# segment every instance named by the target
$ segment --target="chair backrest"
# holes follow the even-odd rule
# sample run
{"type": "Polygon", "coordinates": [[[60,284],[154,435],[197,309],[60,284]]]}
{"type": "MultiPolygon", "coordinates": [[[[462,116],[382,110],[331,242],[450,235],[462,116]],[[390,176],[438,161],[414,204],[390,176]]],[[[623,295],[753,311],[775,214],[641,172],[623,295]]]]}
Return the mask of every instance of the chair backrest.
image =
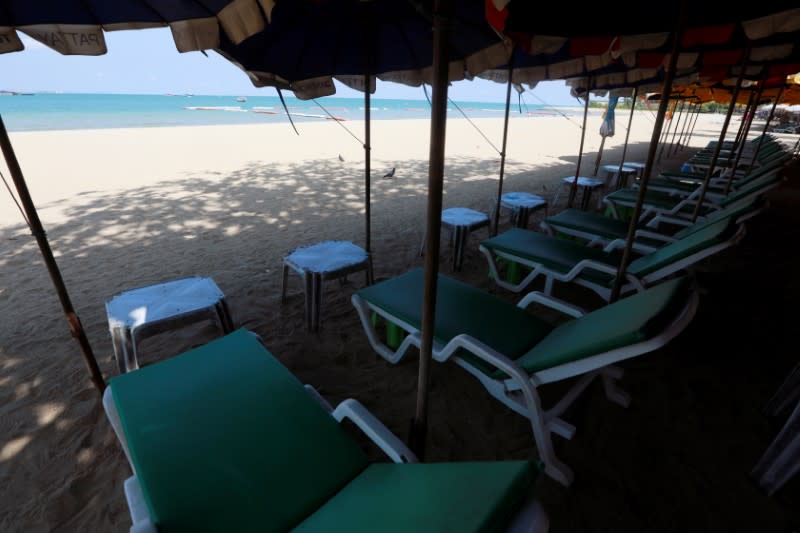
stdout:
{"type": "Polygon", "coordinates": [[[165,530],[175,527],[185,530],[287,531],[293,528],[369,465],[365,453],[289,371],[268,352],[249,331],[242,330],[165,361],[113,378],[110,383],[136,474],[153,522],[165,530]]]}
{"type": "Polygon", "coordinates": [[[658,285],[587,314],[575,320],[561,324],[528,352],[515,361],[529,372],[535,372],[615,349],[635,344],[649,339],[662,332],[686,305],[689,284],[685,276],[658,285]]]}
{"type": "Polygon", "coordinates": [[[722,207],[726,207],[743,199],[748,197],[757,196],[778,185],[784,179],[778,171],[770,173],[755,180],[740,188],[735,192],[722,199],[719,204],[722,207]]]}
{"type": "Polygon", "coordinates": [[[675,233],[673,237],[677,239],[682,239],[715,223],[721,220],[733,220],[735,221],[760,209],[759,204],[759,197],[755,197],[745,198],[742,202],[730,205],[727,207],[714,212],[705,218],[675,233]]]}
{"type": "Polygon", "coordinates": [[[735,228],[732,219],[728,217],[713,223],[677,241],[670,243],[655,251],[639,258],[629,264],[627,271],[632,274],[641,278],[662,268],[729,239],[733,235],[735,228]]]}

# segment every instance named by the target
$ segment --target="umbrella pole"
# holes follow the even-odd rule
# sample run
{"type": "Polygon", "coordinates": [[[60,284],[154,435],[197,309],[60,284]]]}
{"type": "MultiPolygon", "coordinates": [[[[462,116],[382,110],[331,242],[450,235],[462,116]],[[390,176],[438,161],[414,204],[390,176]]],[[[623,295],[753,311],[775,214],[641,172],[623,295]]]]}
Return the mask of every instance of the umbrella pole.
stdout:
{"type": "Polygon", "coordinates": [[[425,253],[424,262],[424,289],[416,414],[412,423],[409,441],[410,447],[420,459],[424,459],[427,428],[428,404],[428,392],[432,354],[438,271],[444,169],[448,79],[449,18],[451,10],[450,0],[436,0],[434,10],[434,20],[433,33],[434,44],[432,96],[431,101],[431,134],[430,139],[428,193],[425,253]]]}
{"type": "Polygon", "coordinates": [[[742,134],[744,133],[748,119],[748,112],[752,104],[754,96],[754,94],[751,90],[748,100],[742,113],[742,116],[740,120],[740,125],[735,138],[734,143],[734,148],[737,149],[739,148],[742,141],[742,134]]]}
{"type": "Polygon", "coordinates": [[[696,103],[696,110],[694,120],[685,144],[685,147],[689,145],[692,136],[701,113],[702,103],[696,103]]]}
{"type": "Polygon", "coordinates": [[[730,173],[729,179],[727,181],[724,193],[726,196],[729,194],[732,183],[740,162],[754,117],[757,104],[760,100],[764,89],[764,83],[766,80],[766,76],[764,76],[757,92],[754,97],[752,92],[751,95],[751,100],[748,106],[749,115],[746,122],[747,122],[744,133],[742,137],[738,152],[730,173]]]}
{"type": "Polygon", "coordinates": [[[784,87],[782,86],[779,90],[775,97],[772,107],[768,116],[758,144],[754,152],[750,162],[751,169],[755,162],[759,152],[764,142],[765,136],[768,131],[771,121],[774,116],[775,111],[778,104],[781,98],[783,93],[784,87]]]}
{"type": "Polygon", "coordinates": [[[588,111],[590,99],[590,89],[592,82],[592,77],[589,75],[587,82],[587,89],[585,97],[586,98],[584,110],[581,138],[578,159],[576,167],[576,171],[574,179],[571,185],[567,207],[572,209],[577,190],[578,179],[580,175],[580,171],[583,153],[588,111]]]}
{"type": "Polygon", "coordinates": [[[675,112],[677,108],[677,100],[673,101],[672,109],[670,113],[670,117],[664,132],[663,138],[660,138],[660,149],[658,159],[660,161],[663,155],[664,149],[667,143],[669,136],[670,131],[675,119],[675,112]]]}
{"type": "Polygon", "coordinates": [[[68,322],[71,334],[79,344],[91,381],[102,395],[106,385],[81,322],[74,308],[34,204],[31,197],[2,118],[0,116],[0,145],[8,168],[18,193],[20,202],[32,233],[36,239],[45,264],[68,322]]]}
{"type": "Polygon", "coordinates": [[[370,107],[371,103],[370,98],[370,77],[367,73],[365,76],[365,142],[364,146],[365,156],[365,241],[366,245],[365,247],[367,254],[371,253],[371,151],[371,132],[370,107]]]}
{"type": "Polygon", "coordinates": [[[685,100],[681,100],[677,118],[670,142],[670,146],[667,151],[667,155],[670,156],[673,152],[675,140],[678,130],[680,126],[680,122],[683,117],[683,113],[685,105],[685,100]]]}
{"type": "Polygon", "coordinates": [[[498,193],[494,213],[494,219],[493,223],[494,227],[492,234],[496,236],[498,231],[500,208],[503,188],[504,172],[506,157],[507,137],[509,120],[510,102],[512,83],[513,66],[509,65],[508,76],[508,80],[506,90],[506,100],[505,104],[503,134],[499,174],[498,193]]]}
{"type": "MultiPolygon", "coordinates": [[[[636,203],[631,217],[625,246],[610,297],[609,302],[615,302],[619,297],[625,277],[625,271],[631,255],[632,246],[637,228],[637,223],[641,213],[648,182],[656,159],[657,142],[660,136],[669,103],[669,99],[661,97],[649,148],[645,167],[642,174],[636,203]]],[[[680,47],[684,31],[688,0],[680,0],[677,22],[673,35],[673,39],[668,69],[665,74],[662,90],[662,96],[670,93],[675,74],[680,47]]]]}
{"type": "Polygon", "coordinates": [[[618,170],[618,176],[620,176],[624,165],[629,139],[630,131],[631,129],[635,106],[638,93],[638,86],[635,86],[633,91],[632,100],[631,111],[629,115],[629,120],[627,128],[625,140],[618,170]]]}
{"type": "Polygon", "coordinates": [[[604,147],[605,139],[606,141],[606,136],[602,136],[601,140],[601,144],[599,148],[595,163],[594,168],[593,176],[596,176],[598,173],[604,147]]]}
{"type": "Polygon", "coordinates": [[[749,59],[751,47],[750,41],[748,41],[744,52],[740,73],[733,91],[729,106],[717,144],[714,151],[701,189],[700,196],[697,200],[691,221],[696,222],[705,198],[706,193],[723,145],[728,128],[744,78],[746,67],[749,59]]]}
{"type": "MultiPolygon", "coordinates": [[[[694,111],[694,107],[690,107],[687,111],[683,126],[679,137],[678,142],[675,148],[675,154],[679,150],[683,150],[683,145],[688,129],[688,125],[693,117],[694,111]]],[[[693,102],[688,105],[691,106],[697,105],[693,102]]]]}

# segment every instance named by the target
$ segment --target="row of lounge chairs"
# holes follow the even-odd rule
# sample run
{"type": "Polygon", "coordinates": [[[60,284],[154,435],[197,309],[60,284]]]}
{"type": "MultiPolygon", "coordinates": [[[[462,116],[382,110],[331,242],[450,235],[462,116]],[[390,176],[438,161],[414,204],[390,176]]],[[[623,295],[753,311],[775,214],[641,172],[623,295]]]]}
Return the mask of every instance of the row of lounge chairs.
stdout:
{"type": "MultiPolygon", "coordinates": [[[[567,486],[573,481],[573,471],[555,455],[552,433],[570,439],[577,429],[561,416],[595,378],[601,379],[608,399],[626,407],[631,399],[617,384],[623,370],[614,364],[660,348],[681,332],[694,319],[699,297],[686,267],[737,242],[744,234],[744,223],[763,208],[762,194],[781,180],[767,161],[759,169],[770,168],[721,199],[692,224],[682,209],[670,213],[651,210],[652,218],[641,220],[635,250],[642,255],[629,265],[625,292],[637,293],[589,312],[551,295],[554,280],[585,285],[607,299],[620,260],[615,251],[628,230],[626,222],[570,209],[544,221],[545,234],[516,228],[480,244],[497,284],[518,293],[540,276],[545,277],[544,292],[532,291],[515,304],[441,274],[438,281],[433,357],[438,362],[453,361],[476,378],[492,396],[530,421],[539,461],[504,461],[419,464],[413,453],[357,401],[349,398],[333,408],[312,387],[302,385],[264,346],[252,332],[242,329],[178,356],[111,379],[103,404],[134,473],[124,486],[135,532],[180,530],[349,531],[547,531],[549,519],[531,490],[540,471],[567,486]],[[391,463],[371,463],[354,438],[339,424],[347,418],[387,455],[391,463]],[[538,391],[545,384],[578,377],[561,401],[545,410],[538,391]],[[520,283],[502,279],[497,257],[528,266],[532,271],[520,283]],[[534,302],[568,317],[556,325],[525,309],[534,302]],[[583,244],[562,236],[581,237],[583,244]]],[[[392,364],[421,344],[423,271],[416,269],[357,291],[351,298],[371,347],[392,364]],[[405,334],[399,343],[390,342],[376,326],[378,316],[405,334]]]]}

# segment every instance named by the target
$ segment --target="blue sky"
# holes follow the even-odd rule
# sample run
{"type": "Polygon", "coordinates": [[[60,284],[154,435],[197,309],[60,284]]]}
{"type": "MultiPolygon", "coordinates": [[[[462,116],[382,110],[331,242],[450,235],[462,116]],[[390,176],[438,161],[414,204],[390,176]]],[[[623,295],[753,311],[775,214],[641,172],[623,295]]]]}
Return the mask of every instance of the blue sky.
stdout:
{"type": "MultiPolygon", "coordinates": [[[[106,32],[108,54],[96,57],[64,56],[23,35],[25,51],[0,55],[0,89],[24,92],[58,91],[71,92],[141,93],[148,94],[179,93],[237,95],[274,95],[274,89],[256,89],[242,71],[212,51],[207,57],[198,52],[181,54],[176,51],[169,29],[106,32]]],[[[505,85],[477,79],[472,81],[455,82],[451,87],[449,96],[455,100],[497,102],[505,100],[505,85]]],[[[530,103],[547,103],[553,105],[574,105],[578,102],[572,97],[563,81],[542,82],[525,99],[530,103]]],[[[425,99],[422,89],[379,81],[375,98],[392,98],[425,99]]],[[[362,94],[337,84],[337,96],[360,98],[362,94]]]]}

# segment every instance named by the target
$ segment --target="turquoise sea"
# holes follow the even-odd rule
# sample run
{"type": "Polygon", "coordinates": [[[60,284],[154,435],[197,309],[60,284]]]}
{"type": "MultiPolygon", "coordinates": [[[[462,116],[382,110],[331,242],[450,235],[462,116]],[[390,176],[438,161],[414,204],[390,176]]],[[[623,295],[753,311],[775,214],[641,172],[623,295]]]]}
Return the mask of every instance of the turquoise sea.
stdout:
{"type": "MultiPolygon", "coordinates": [[[[9,131],[22,131],[175,126],[226,124],[248,124],[286,122],[288,117],[277,96],[234,96],[95,94],[63,94],[48,93],[16,94],[0,93],[0,114],[9,131]]],[[[332,115],[342,120],[361,120],[364,116],[364,99],[328,97],[312,101],[303,101],[287,96],[285,100],[293,119],[299,122],[327,120],[327,116],[320,104],[332,115]]],[[[430,107],[426,100],[371,99],[372,120],[426,118],[430,116],[430,107]]],[[[454,118],[463,116],[458,107],[468,118],[503,117],[503,103],[450,102],[448,114],[454,118]]],[[[523,115],[516,105],[512,106],[512,117],[555,113],[542,105],[528,104],[522,108],[523,115]]]]}

